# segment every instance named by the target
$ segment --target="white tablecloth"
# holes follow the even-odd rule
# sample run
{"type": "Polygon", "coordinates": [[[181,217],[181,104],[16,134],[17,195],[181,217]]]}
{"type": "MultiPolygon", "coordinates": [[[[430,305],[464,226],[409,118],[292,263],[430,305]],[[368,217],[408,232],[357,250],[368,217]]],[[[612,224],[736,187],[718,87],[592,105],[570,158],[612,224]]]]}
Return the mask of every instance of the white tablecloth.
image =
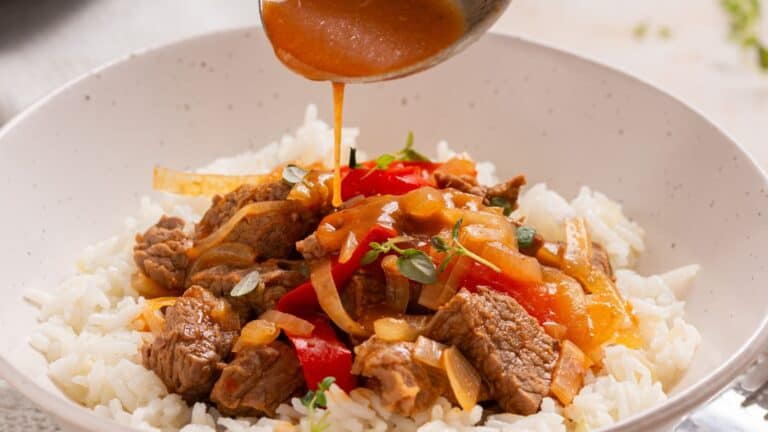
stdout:
{"type": "MultiPolygon", "coordinates": [[[[516,0],[494,30],[520,35],[573,51],[620,68],[655,84],[692,105],[721,126],[757,158],[764,167],[768,167],[768,74],[759,74],[745,55],[727,41],[727,23],[715,0],[516,0]],[[644,38],[637,38],[632,29],[644,22],[648,30],[644,38]],[[670,37],[659,36],[666,27],[670,37]]],[[[4,0],[0,4],[0,124],[54,88],[105,62],[142,48],[214,30],[257,23],[258,17],[258,0],[4,0]]],[[[51,421],[17,394],[0,383],[0,432],[57,430],[51,421]]]]}

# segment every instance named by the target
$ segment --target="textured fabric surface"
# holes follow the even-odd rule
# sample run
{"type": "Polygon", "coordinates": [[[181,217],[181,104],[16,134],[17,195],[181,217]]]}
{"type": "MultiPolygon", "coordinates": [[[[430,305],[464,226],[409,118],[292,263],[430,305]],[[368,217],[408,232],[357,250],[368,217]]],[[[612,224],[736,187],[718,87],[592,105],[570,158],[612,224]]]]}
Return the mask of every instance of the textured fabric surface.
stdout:
{"type": "Polygon", "coordinates": [[[6,383],[0,380],[0,432],[53,432],[61,430],[49,417],[38,409],[28,401],[17,393],[8,387],[6,383]]]}

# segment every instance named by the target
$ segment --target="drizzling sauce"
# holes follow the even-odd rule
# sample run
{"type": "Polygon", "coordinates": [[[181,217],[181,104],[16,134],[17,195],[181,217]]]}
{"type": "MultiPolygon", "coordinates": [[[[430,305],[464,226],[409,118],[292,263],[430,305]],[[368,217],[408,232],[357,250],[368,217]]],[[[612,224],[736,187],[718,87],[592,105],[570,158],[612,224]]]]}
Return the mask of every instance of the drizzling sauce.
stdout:
{"type": "MultiPolygon", "coordinates": [[[[278,58],[292,70],[310,79],[335,81],[344,78],[374,76],[406,68],[430,57],[457,41],[465,32],[466,24],[460,7],[452,0],[265,0],[262,6],[262,20],[278,58]]],[[[336,82],[334,86],[334,135],[335,139],[333,205],[341,205],[340,152],[341,126],[344,85],[336,82]]]]}
{"type": "Polygon", "coordinates": [[[332,206],[337,207],[342,205],[341,190],[341,171],[340,167],[341,139],[343,120],[343,107],[345,84],[334,82],[332,85],[333,90],[334,112],[334,178],[333,185],[332,206]]]}

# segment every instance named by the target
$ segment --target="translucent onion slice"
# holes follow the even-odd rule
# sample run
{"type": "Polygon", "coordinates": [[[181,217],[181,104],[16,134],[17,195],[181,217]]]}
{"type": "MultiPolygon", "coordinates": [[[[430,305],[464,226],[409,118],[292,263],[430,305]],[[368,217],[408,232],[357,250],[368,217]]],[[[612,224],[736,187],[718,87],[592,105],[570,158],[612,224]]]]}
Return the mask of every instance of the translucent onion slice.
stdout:
{"type": "Polygon", "coordinates": [[[294,315],[274,310],[268,310],[261,315],[258,319],[265,321],[270,322],[282,329],[288,334],[305,337],[311,336],[315,326],[311,323],[294,315]]]}
{"type": "Polygon", "coordinates": [[[232,350],[233,352],[237,352],[247,347],[254,347],[267,345],[275,341],[278,337],[280,333],[280,329],[273,322],[257,319],[246,324],[243,328],[232,350]]]}
{"type": "Polygon", "coordinates": [[[418,330],[409,324],[407,320],[389,317],[377,319],[373,324],[375,335],[380,339],[391,342],[412,341],[416,339],[419,335],[418,330]]]}
{"type": "Polygon", "coordinates": [[[441,364],[448,377],[450,385],[459,404],[465,410],[470,410],[477,404],[481,386],[481,377],[477,371],[454,345],[450,347],[444,350],[441,359],[441,364]]]}
{"type": "Polygon", "coordinates": [[[165,322],[164,318],[159,312],[162,308],[174,305],[179,297],[157,297],[146,302],[144,307],[140,313],[133,319],[130,325],[134,329],[138,331],[150,331],[153,333],[158,333],[163,329],[165,322]]]}
{"type": "Polygon", "coordinates": [[[573,400],[574,396],[581,390],[584,378],[592,362],[589,359],[575,344],[566,339],[561,345],[560,354],[553,371],[550,392],[561,402],[565,405],[569,405],[573,400]]]}
{"type": "Polygon", "coordinates": [[[406,315],[402,317],[406,321],[419,332],[422,332],[429,322],[432,317],[429,315],[406,315]]]}
{"type": "Polygon", "coordinates": [[[233,311],[228,301],[219,298],[215,306],[211,309],[210,315],[213,321],[217,322],[223,331],[236,331],[240,329],[240,319],[237,313],[233,311]]]}
{"type": "Polygon", "coordinates": [[[259,175],[227,175],[190,173],[178,171],[162,167],[155,167],[153,174],[153,186],[155,190],[190,196],[212,196],[218,194],[225,194],[244,184],[251,184],[255,185],[264,184],[279,179],[281,170],[276,170],[272,173],[259,175]]]}
{"type": "Polygon", "coordinates": [[[280,201],[266,201],[249,204],[243,207],[239,210],[225,223],[214,232],[196,243],[193,248],[187,249],[187,256],[192,259],[199,257],[204,252],[219,244],[228,236],[241,220],[247,217],[257,216],[278,211],[283,212],[294,210],[298,210],[301,206],[298,202],[286,200],[280,201]]]}
{"type": "Polygon", "coordinates": [[[541,324],[543,328],[547,334],[555,339],[559,340],[563,340],[566,336],[568,331],[567,327],[561,324],[552,321],[548,321],[541,324]]]}
{"type": "Polygon", "coordinates": [[[406,312],[410,298],[410,283],[409,279],[402,275],[397,267],[397,258],[393,255],[387,255],[382,261],[381,267],[384,271],[386,281],[385,292],[385,300],[388,307],[393,313],[402,314],[406,312]]]}
{"type": "Polygon", "coordinates": [[[160,286],[154,281],[147,277],[141,270],[138,270],[131,275],[131,286],[142,296],[148,299],[152,299],[162,297],[172,297],[181,293],[165,289],[160,286]]]}
{"type": "Polygon", "coordinates": [[[349,261],[359,244],[356,236],[354,232],[350,231],[347,236],[340,251],[339,256],[339,263],[343,264],[349,261]]]}
{"type": "Polygon", "coordinates": [[[203,270],[219,265],[225,264],[236,267],[246,267],[254,263],[256,255],[251,247],[242,243],[222,243],[200,254],[188,271],[188,275],[193,275],[203,270]]]}
{"type": "Polygon", "coordinates": [[[441,361],[443,353],[447,346],[445,345],[423,336],[418,336],[415,342],[414,351],[414,358],[419,361],[435,368],[442,369],[442,365],[441,361]]]}
{"type": "Polygon", "coordinates": [[[332,276],[330,260],[326,258],[318,261],[312,265],[310,278],[321,308],[337,326],[346,332],[358,336],[367,336],[368,332],[361,324],[352,319],[343,307],[337,288],[332,276]]]}

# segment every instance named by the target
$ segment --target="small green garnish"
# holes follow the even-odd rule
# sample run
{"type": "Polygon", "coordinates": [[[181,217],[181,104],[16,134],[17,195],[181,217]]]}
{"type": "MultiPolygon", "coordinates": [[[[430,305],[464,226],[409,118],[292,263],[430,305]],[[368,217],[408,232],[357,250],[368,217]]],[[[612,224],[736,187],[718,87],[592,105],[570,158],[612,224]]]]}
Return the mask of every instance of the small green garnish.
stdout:
{"type": "Polygon", "coordinates": [[[463,219],[460,218],[454,225],[451,232],[451,238],[450,242],[439,236],[433,236],[430,241],[433,247],[437,250],[441,252],[447,253],[447,255],[441,263],[438,269],[439,272],[444,272],[451,260],[458,256],[466,256],[492,269],[497,272],[501,272],[500,268],[494,264],[471,251],[461,244],[459,237],[461,225],[463,224],[463,219]]]}
{"type": "Polygon", "coordinates": [[[396,153],[392,154],[384,153],[375,160],[377,169],[387,169],[391,163],[398,161],[407,161],[411,162],[415,161],[432,162],[429,158],[413,149],[414,137],[413,133],[409,132],[406,140],[405,147],[396,153]]]}
{"type": "Polygon", "coordinates": [[[721,6],[728,15],[729,19],[730,36],[733,41],[741,45],[744,50],[754,50],[757,60],[758,65],[763,71],[768,71],[768,45],[760,40],[758,30],[762,12],[761,4],[760,0],[721,0],[721,6]]]}
{"type": "Polygon", "coordinates": [[[243,296],[251,292],[258,287],[262,283],[261,279],[260,274],[257,270],[254,270],[241,279],[232,289],[229,295],[232,297],[238,297],[243,296]]]}
{"type": "Polygon", "coordinates": [[[291,184],[296,184],[302,182],[308,173],[305,169],[293,164],[288,164],[283,170],[283,174],[282,176],[283,180],[291,184]]]}
{"type": "Polygon", "coordinates": [[[498,196],[494,196],[489,199],[490,206],[495,207],[502,207],[504,216],[509,216],[513,210],[511,202],[507,199],[503,197],[498,196]]]}
{"type": "Polygon", "coordinates": [[[330,425],[327,422],[328,412],[326,411],[320,419],[315,419],[314,416],[316,408],[327,408],[327,400],[325,394],[330,388],[335,381],[335,377],[326,377],[319,383],[316,391],[309,390],[306,395],[301,398],[301,402],[308,410],[308,414],[311,432],[323,432],[327,430],[330,425]]]}
{"type": "Polygon", "coordinates": [[[671,28],[667,26],[663,26],[658,29],[658,37],[662,39],[663,40],[667,40],[671,38],[672,34],[671,28]]]}
{"type": "Polygon", "coordinates": [[[535,238],[536,231],[534,228],[523,226],[519,226],[516,230],[516,235],[518,244],[518,248],[523,249],[530,247],[533,245],[535,238]]]}
{"type": "Polygon", "coordinates": [[[361,265],[367,265],[372,263],[378,259],[381,254],[386,254],[392,252],[398,253],[397,264],[398,269],[402,275],[411,280],[424,284],[430,284],[436,282],[436,268],[430,257],[420,250],[413,248],[402,249],[396,245],[409,240],[407,237],[392,237],[384,243],[372,242],[369,244],[370,250],[365,254],[361,260],[361,265]]]}

